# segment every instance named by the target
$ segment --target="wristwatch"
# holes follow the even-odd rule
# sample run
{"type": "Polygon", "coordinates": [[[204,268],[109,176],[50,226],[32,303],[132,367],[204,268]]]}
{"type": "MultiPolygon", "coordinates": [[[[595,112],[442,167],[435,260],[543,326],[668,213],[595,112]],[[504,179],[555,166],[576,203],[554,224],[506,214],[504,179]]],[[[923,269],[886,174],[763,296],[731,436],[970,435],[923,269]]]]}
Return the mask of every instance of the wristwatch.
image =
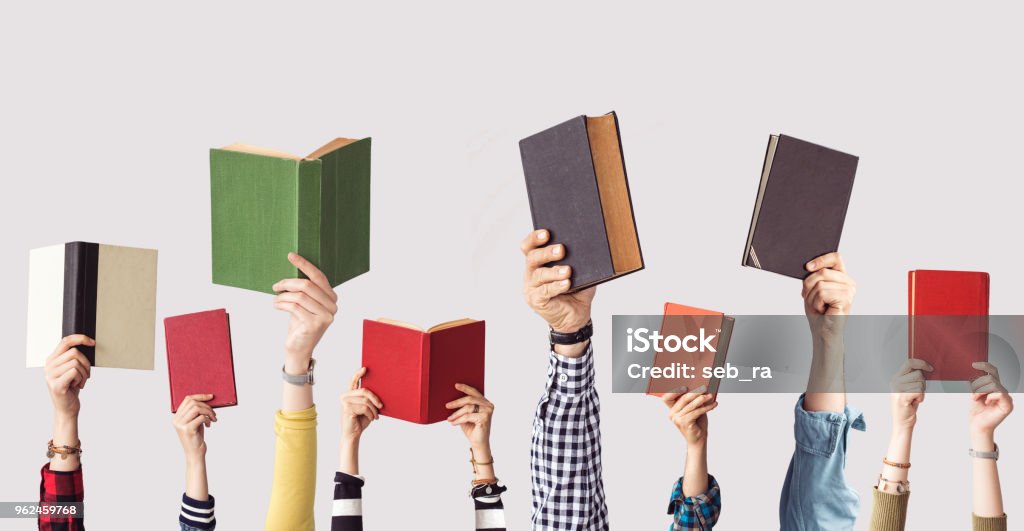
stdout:
{"type": "Polygon", "coordinates": [[[994,446],[994,451],[977,451],[973,449],[969,449],[969,455],[974,458],[980,458],[987,459],[998,460],[999,456],[999,448],[996,443],[994,446]]]}
{"type": "Polygon", "coordinates": [[[557,332],[552,329],[549,330],[550,342],[553,345],[571,345],[583,342],[591,338],[593,331],[592,321],[588,321],[585,325],[575,332],[569,333],[565,333],[557,332]]]}
{"type": "Polygon", "coordinates": [[[287,373],[284,366],[282,366],[282,377],[285,382],[298,386],[307,385],[315,385],[314,375],[315,359],[311,358],[309,364],[306,374],[296,375],[287,373]]]}

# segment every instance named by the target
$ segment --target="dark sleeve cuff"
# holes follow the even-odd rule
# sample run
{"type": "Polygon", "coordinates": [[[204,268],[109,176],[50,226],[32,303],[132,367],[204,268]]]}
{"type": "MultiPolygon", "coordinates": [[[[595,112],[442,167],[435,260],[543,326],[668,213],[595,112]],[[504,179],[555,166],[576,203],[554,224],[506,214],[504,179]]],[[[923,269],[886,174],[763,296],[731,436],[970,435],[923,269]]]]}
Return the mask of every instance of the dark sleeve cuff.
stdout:
{"type": "Polygon", "coordinates": [[[213,530],[216,526],[216,521],[214,512],[215,500],[211,494],[206,501],[195,500],[184,494],[182,495],[181,510],[179,517],[179,522],[190,528],[205,530],[213,530]]]}
{"type": "Polygon", "coordinates": [[[336,471],[334,482],[338,484],[343,484],[352,486],[361,487],[365,485],[365,481],[362,477],[358,476],[351,475],[340,471],[336,471]]]}

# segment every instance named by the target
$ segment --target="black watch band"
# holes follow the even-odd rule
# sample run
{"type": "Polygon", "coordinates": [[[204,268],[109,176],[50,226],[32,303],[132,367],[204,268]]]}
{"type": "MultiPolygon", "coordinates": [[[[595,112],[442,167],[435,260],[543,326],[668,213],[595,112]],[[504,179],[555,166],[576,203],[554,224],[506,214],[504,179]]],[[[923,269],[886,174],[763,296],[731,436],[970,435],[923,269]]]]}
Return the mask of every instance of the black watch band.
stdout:
{"type": "Polygon", "coordinates": [[[592,321],[588,321],[588,323],[575,332],[569,333],[556,332],[552,328],[549,333],[550,337],[550,343],[553,345],[571,345],[583,342],[591,338],[593,334],[593,328],[592,321]]]}

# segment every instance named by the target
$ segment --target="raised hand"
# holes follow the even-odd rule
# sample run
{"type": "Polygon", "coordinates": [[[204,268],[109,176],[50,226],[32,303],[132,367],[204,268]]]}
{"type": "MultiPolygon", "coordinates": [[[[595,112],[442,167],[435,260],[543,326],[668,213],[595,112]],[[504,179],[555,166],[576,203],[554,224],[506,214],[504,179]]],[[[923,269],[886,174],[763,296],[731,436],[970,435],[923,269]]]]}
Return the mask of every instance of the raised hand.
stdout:
{"type": "Polygon", "coordinates": [[[88,346],[95,346],[95,341],[87,336],[76,334],[63,338],[46,360],[44,374],[54,408],[54,415],[66,419],[77,418],[80,411],[80,404],[79,393],[85,386],[87,381],[91,374],[91,365],[88,360],[76,347],[81,345],[88,346]]]}
{"type": "Polygon", "coordinates": [[[491,424],[495,406],[479,391],[471,386],[459,383],[455,385],[456,389],[466,394],[466,396],[447,403],[446,408],[454,411],[447,419],[450,424],[460,426],[465,436],[470,443],[472,459],[476,462],[473,467],[477,479],[485,478],[494,479],[493,458],[490,443],[491,424]]]}
{"type": "Polygon", "coordinates": [[[805,312],[809,317],[823,315],[848,315],[856,292],[856,284],[847,273],[840,253],[834,252],[818,257],[807,263],[805,267],[811,274],[804,279],[801,295],[805,302],[805,312]]]}
{"type": "Polygon", "coordinates": [[[717,401],[712,401],[712,395],[706,392],[706,386],[701,386],[691,392],[683,392],[667,393],[662,396],[662,400],[669,409],[669,418],[686,440],[688,447],[705,445],[708,432],[708,420],[707,413],[717,407],[717,401]]]}
{"type": "Polygon", "coordinates": [[[279,293],[274,300],[275,307],[291,315],[286,343],[286,368],[291,375],[305,372],[314,349],[333,320],[338,309],[337,296],[325,275],[309,261],[295,253],[289,253],[288,260],[306,275],[309,279],[285,279],[275,283],[272,289],[279,293]]]}
{"type": "Polygon", "coordinates": [[[906,361],[891,381],[891,410],[893,427],[894,431],[908,431],[913,429],[916,424],[918,408],[925,398],[925,372],[930,372],[934,370],[932,366],[923,360],[914,358],[906,361]]]}
{"type": "Polygon", "coordinates": [[[217,422],[217,415],[213,408],[206,403],[214,398],[212,394],[197,394],[187,396],[178,407],[172,421],[187,460],[194,460],[204,458],[206,454],[205,429],[211,427],[213,422],[217,422]]]}
{"type": "Polygon", "coordinates": [[[983,370],[986,374],[972,381],[971,385],[972,393],[969,414],[969,427],[973,437],[992,438],[995,430],[1013,410],[1013,401],[1012,397],[999,381],[998,368],[986,362],[976,362],[972,364],[975,369],[983,370]]]}
{"type": "Polygon", "coordinates": [[[456,384],[455,388],[467,395],[446,404],[446,409],[455,410],[447,419],[450,424],[460,426],[464,434],[473,447],[489,448],[491,422],[494,411],[494,405],[483,396],[477,389],[465,384],[456,384]]]}
{"type": "Polygon", "coordinates": [[[569,333],[576,332],[591,320],[591,305],[596,292],[596,286],[571,294],[566,293],[570,288],[571,267],[567,265],[545,267],[548,263],[565,258],[566,250],[562,244],[544,246],[551,236],[547,230],[538,230],[530,233],[521,243],[521,249],[526,259],[523,294],[527,304],[557,332],[569,333]]]}
{"type": "Polygon", "coordinates": [[[341,404],[342,408],[341,421],[342,434],[343,440],[350,441],[358,440],[361,435],[373,421],[379,419],[379,411],[383,406],[382,402],[372,391],[360,387],[360,380],[368,370],[364,367],[355,373],[350,383],[349,391],[341,395],[341,404]]]}

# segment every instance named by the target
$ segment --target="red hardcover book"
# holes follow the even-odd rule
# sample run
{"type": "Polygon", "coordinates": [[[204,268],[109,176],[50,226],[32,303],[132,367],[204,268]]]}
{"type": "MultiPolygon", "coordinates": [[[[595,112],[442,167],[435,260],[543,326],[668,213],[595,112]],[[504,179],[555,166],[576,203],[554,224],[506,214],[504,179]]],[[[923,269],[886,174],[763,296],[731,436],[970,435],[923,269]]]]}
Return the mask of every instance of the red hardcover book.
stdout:
{"type": "Polygon", "coordinates": [[[224,308],[164,318],[164,322],[171,401],[171,411],[175,413],[184,397],[195,394],[214,394],[213,399],[207,403],[213,407],[237,406],[237,399],[230,332],[229,317],[224,308]]]}
{"type": "Polygon", "coordinates": [[[933,366],[934,371],[925,373],[927,380],[971,380],[985,373],[972,367],[972,363],[988,359],[989,274],[984,272],[917,270],[908,273],[909,357],[923,359],[933,366]]]}
{"type": "Polygon", "coordinates": [[[383,404],[380,414],[420,424],[429,424],[445,420],[452,412],[445,407],[446,403],[465,395],[453,387],[457,383],[464,383],[484,392],[485,322],[465,319],[444,323],[425,330],[409,324],[386,319],[374,320],[364,320],[363,333],[362,364],[368,369],[361,385],[376,394],[383,404]]]}
{"type": "Polygon", "coordinates": [[[673,341],[663,341],[658,345],[662,352],[656,352],[652,366],[663,370],[685,365],[691,369],[690,377],[666,378],[649,378],[647,394],[657,396],[676,391],[682,386],[691,391],[703,385],[713,395],[712,400],[717,400],[720,378],[705,376],[704,370],[722,366],[725,361],[735,319],[719,312],[667,302],[664,308],[664,315],[660,331],[663,337],[673,336],[680,339],[679,345],[673,341]],[[707,341],[701,345],[702,336],[707,341]],[[677,350],[670,353],[669,349],[677,350]]]}

